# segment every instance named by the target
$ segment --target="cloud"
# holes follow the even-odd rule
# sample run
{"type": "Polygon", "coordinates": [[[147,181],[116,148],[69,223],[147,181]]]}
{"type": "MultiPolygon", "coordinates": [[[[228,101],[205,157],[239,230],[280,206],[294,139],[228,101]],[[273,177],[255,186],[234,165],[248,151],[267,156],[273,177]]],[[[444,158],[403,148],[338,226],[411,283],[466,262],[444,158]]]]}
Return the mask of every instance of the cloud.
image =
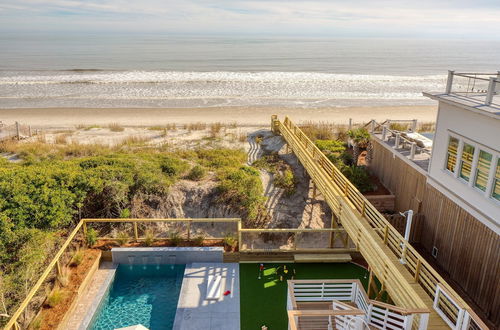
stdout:
{"type": "Polygon", "coordinates": [[[30,29],[37,30],[73,31],[84,30],[118,32],[141,32],[239,34],[266,34],[346,36],[399,36],[500,38],[500,1],[496,0],[421,0],[417,1],[363,0],[344,1],[332,0],[299,1],[289,0],[222,0],[218,1],[198,0],[146,0],[138,1],[116,0],[0,0],[0,30],[30,29]]]}

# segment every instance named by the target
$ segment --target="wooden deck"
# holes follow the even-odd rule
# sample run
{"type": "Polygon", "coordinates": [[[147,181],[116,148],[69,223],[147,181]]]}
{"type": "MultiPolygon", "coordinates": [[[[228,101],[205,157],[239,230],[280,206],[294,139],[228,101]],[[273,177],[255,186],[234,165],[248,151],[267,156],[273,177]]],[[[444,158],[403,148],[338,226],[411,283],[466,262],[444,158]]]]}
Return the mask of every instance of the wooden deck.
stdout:
{"type": "Polygon", "coordinates": [[[410,309],[429,309],[430,313],[428,329],[449,329],[449,327],[433,308],[434,292],[438,283],[446,288],[461,305],[465,304],[461,298],[453,292],[444,281],[413,248],[407,243],[402,247],[401,243],[405,242],[403,238],[387,221],[316,147],[299,128],[287,118],[282,122],[273,116],[272,123],[272,128],[275,133],[281,134],[304,167],[339,221],[370,266],[371,270],[380,281],[396,305],[410,309]],[[401,256],[405,256],[406,266],[400,262],[401,256]]]}

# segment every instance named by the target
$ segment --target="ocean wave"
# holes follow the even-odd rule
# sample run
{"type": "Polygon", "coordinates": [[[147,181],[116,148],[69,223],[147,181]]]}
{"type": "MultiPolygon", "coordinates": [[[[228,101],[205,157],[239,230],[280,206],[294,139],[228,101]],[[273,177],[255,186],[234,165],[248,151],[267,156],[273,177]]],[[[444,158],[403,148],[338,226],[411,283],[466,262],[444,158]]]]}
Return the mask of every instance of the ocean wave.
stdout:
{"type": "Polygon", "coordinates": [[[234,72],[226,71],[204,72],[158,71],[123,71],[119,72],[107,71],[100,71],[92,69],[73,69],[72,72],[82,72],[77,74],[62,72],[55,72],[51,75],[41,74],[18,74],[10,75],[4,71],[0,79],[0,84],[4,85],[9,84],[17,85],[50,84],[101,84],[142,83],[146,84],[159,83],[177,83],[200,82],[208,83],[219,82],[235,82],[284,83],[289,84],[305,82],[318,83],[365,83],[369,82],[378,84],[399,82],[406,84],[412,84],[424,82],[443,82],[445,77],[441,75],[415,76],[377,75],[344,74],[309,72],[234,72]]]}

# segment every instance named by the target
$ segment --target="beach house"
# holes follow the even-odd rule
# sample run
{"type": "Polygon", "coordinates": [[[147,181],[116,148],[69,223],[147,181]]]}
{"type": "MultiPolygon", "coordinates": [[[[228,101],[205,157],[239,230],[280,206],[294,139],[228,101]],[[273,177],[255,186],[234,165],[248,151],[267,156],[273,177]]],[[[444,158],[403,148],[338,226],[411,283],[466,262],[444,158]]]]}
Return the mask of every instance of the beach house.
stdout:
{"type": "Polygon", "coordinates": [[[375,125],[372,133],[373,155],[370,168],[396,196],[395,205],[396,211],[403,212],[409,209],[421,216],[414,230],[420,231],[413,243],[440,271],[456,289],[473,302],[486,318],[498,326],[500,319],[500,287],[498,283],[498,268],[500,253],[500,86],[500,72],[488,74],[472,73],[461,73],[450,71],[447,80],[446,90],[438,92],[424,92],[423,95],[439,102],[435,132],[430,145],[425,144],[426,138],[413,133],[392,130],[386,125],[375,125]]]}

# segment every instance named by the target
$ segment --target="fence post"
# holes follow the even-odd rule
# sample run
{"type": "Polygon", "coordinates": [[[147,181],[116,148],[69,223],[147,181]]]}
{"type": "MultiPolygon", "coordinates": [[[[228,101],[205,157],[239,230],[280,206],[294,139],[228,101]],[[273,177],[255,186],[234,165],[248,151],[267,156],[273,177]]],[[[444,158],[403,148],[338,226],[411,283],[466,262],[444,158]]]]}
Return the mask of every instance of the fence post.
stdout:
{"type": "Polygon", "coordinates": [[[83,223],[83,231],[85,239],[86,239],[87,235],[87,225],[85,221],[83,223]]]}
{"type": "Polygon", "coordinates": [[[490,105],[492,103],[493,97],[495,93],[496,82],[496,78],[494,77],[490,77],[489,79],[488,92],[486,97],[485,102],[486,105],[490,105]]]}
{"type": "Polygon", "coordinates": [[[411,143],[410,156],[410,160],[414,160],[416,151],[416,143],[414,142],[411,143]]]}
{"type": "Polygon", "coordinates": [[[352,118],[349,118],[348,130],[352,130],[352,122],[353,124],[352,118]]]}
{"type": "Polygon", "coordinates": [[[29,137],[32,137],[32,132],[30,124],[28,127],[28,133],[29,137]]]}
{"type": "Polygon", "coordinates": [[[401,137],[400,133],[396,133],[395,142],[394,148],[397,149],[399,148],[400,141],[400,137],[401,137]]]}
{"type": "Polygon", "coordinates": [[[417,119],[413,119],[412,122],[412,132],[416,132],[417,128],[417,119]]]}
{"type": "Polygon", "coordinates": [[[272,115],[271,118],[271,129],[274,134],[277,134],[277,130],[276,127],[277,127],[276,123],[277,119],[277,115],[272,115]]]}
{"type": "Polygon", "coordinates": [[[133,222],[134,232],[134,237],[137,242],[138,239],[138,231],[137,222],[133,222]]]}
{"type": "Polygon", "coordinates": [[[16,128],[16,136],[17,140],[20,140],[20,126],[18,122],[16,120],[15,124],[16,128]]]}
{"type": "Polygon", "coordinates": [[[387,127],[384,125],[382,128],[382,141],[385,141],[386,140],[387,132],[387,127]]]}
{"type": "Polygon", "coordinates": [[[237,224],[238,236],[238,251],[241,252],[242,246],[242,235],[241,228],[242,230],[241,225],[241,220],[239,220],[237,224]]]}
{"type": "Polygon", "coordinates": [[[372,119],[370,125],[370,133],[374,133],[375,129],[375,121],[376,120],[372,119]]]}
{"type": "Polygon", "coordinates": [[[450,94],[451,93],[453,80],[454,75],[454,71],[450,70],[448,72],[448,76],[447,81],[445,94],[450,94]]]}

